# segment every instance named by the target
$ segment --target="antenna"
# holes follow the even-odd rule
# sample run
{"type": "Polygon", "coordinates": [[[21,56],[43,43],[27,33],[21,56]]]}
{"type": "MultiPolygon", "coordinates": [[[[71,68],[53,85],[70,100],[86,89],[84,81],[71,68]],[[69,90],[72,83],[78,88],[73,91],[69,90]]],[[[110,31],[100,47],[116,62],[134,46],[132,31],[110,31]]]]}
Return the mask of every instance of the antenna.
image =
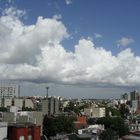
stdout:
{"type": "Polygon", "coordinates": [[[20,85],[18,85],[18,98],[20,98],[20,85]]]}
{"type": "Polygon", "coordinates": [[[48,94],[49,86],[46,86],[46,98],[48,98],[48,94]]]}

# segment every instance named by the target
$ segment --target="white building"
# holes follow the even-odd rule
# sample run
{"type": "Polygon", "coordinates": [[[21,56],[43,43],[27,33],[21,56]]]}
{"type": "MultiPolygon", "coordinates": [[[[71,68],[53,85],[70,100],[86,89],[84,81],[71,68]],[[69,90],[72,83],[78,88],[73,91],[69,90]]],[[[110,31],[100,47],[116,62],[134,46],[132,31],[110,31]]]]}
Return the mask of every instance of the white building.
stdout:
{"type": "Polygon", "coordinates": [[[129,124],[129,128],[131,132],[140,131],[140,124],[129,124]]]}
{"type": "Polygon", "coordinates": [[[23,106],[23,99],[15,98],[14,101],[14,106],[19,107],[21,110],[23,106]]]}
{"type": "Polygon", "coordinates": [[[3,102],[4,106],[5,107],[10,107],[12,104],[12,99],[8,98],[6,98],[3,100],[4,104],[3,102]]]}
{"type": "Polygon", "coordinates": [[[19,86],[18,85],[10,84],[1,84],[0,87],[0,98],[11,98],[18,97],[19,91],[19,86]]]}
{"type": "Polygon", "coordinates": [[[138,107],[138,100],[132,100],[132,105],[131,110],[135,111],[133,112],[137,111],[138,107]]]}
{"type": "Polygon", "coordinates": [[[92,118],[98,118],[105,117],[105,108],[103,107],[91,107],[89,108],[85,108],[84,110],[84,114],[92,118]]]}
{"type": "Polygon", "coordinates": [[[100,132],[98,131],[104,131],[105,130],[104,125],[89,125],[89,127],[82,129],[78,129],[78,134],[91,133],[96,133],[96,134],[100,132]]]}
{"type": "Polygon", "coordinates": [[[30,99],[25,99],[25,107],[32,108],[34,108],[34,104],[32,100],[30,99]]]}

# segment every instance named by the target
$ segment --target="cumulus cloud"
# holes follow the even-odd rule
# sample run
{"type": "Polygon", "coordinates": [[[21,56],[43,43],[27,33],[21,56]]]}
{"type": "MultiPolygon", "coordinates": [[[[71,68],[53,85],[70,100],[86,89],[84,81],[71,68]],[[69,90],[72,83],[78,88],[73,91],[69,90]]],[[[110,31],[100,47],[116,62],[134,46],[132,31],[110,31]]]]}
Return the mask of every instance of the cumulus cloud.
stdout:
{"type": "Polygon", "coordinates": [[[102,34],[96,33],[94,34],[95,38],[102,38],[104,36],[100,35],[102,34]]]}
{"type": "Polygon", "coordinates": [[[68,5],[72,4],[72,0],[65,0],[65,3],[68,5]]]}
{"type": "Polygon", "coordinates": [[[19,18],[22,14],[23,12],[18,10],[16,11],[10,10],[12,9],[7,9],[5,13],[0,19],[0,41],[1,39],[0,46],[0,62],[7,63],[34,63],[36,60],[37,54],[38,56],[41,52],[41,48],[45,46],[46,45],[54,45],[60,43],[63,39],[64,38],[68,36],[66,29],[62,22],[55,19],[49,19],[41,17],[38,17],[36,24],[27,26],[22,23],[19,18]],[[8,11],[12,11],[12,13],[10,12],[8,11]]]}
{"type": "Polygon", "coordinates": [[[122,37],[121,39],[117,41],[117,46],[121,46],[125,47],[129,45],[130,44],[135,42],[135,40],[131,38],[122,37]]]}
{"type": "Polygon", "coordinates": [[[101,47],[96,47],[93,40],[89,38],[81,38],[78,42],[74,47],[75,48],[74,52],[68,52],[62,45],[62,41],[69,36],[66,28],[64,24],[59,20],[52,18],[48,18],[38,17],[36,23],[32,25],[25,25],[20,19],[17,13],[12,15],[7,13],[0,17],[0,76],[1,80],[5,79],[20,80],[45,83],[44,82],[56,83],[71,84],[81,84],[104,85],[128,85],[140,85],[140,57],[135,55],[129,48],[122,51],[115,56],[110,52],[101,47]]]}

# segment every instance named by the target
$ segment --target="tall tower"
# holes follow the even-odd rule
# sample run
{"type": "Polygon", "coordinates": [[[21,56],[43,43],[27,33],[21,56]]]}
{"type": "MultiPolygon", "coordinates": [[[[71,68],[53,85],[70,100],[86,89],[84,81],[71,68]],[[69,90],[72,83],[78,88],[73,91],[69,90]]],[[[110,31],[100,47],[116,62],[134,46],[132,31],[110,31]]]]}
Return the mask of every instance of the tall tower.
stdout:
{"type": "Polygon", "coordinates": [[[49,86],[46,86],[46,97],[48,100],[48,94],[49,86]]]}

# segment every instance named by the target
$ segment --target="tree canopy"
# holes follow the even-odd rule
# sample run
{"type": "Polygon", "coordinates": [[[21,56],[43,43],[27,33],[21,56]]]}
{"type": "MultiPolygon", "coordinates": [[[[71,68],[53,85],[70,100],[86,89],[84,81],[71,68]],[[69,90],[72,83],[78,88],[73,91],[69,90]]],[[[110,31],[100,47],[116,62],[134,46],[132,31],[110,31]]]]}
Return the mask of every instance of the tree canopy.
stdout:
{"type": "Polygon", "coordinates": [[[68,116],[57,116],[59,117],[50,116],[52,117],[45,115],[43,122],[43,134],[47,136],[48,139],[50,136],[55,136],[56,134],[65,133],[69,133],[74,132],[75,128],[74,130],[74,126],[73,122],[75,119],[75,118],[68,116]]]}
{"type": "Polygon", "coordinates": [[[116,132],[119,136],[120,137],[125,135],[128,134],[129,130],[127,125],[125,124],[123,119],[120,117],[103,117],[105,118],[100,118],[95,122],[98,124],[104,124],[105,125],[105,129],[111,129],[116,132]]]}

